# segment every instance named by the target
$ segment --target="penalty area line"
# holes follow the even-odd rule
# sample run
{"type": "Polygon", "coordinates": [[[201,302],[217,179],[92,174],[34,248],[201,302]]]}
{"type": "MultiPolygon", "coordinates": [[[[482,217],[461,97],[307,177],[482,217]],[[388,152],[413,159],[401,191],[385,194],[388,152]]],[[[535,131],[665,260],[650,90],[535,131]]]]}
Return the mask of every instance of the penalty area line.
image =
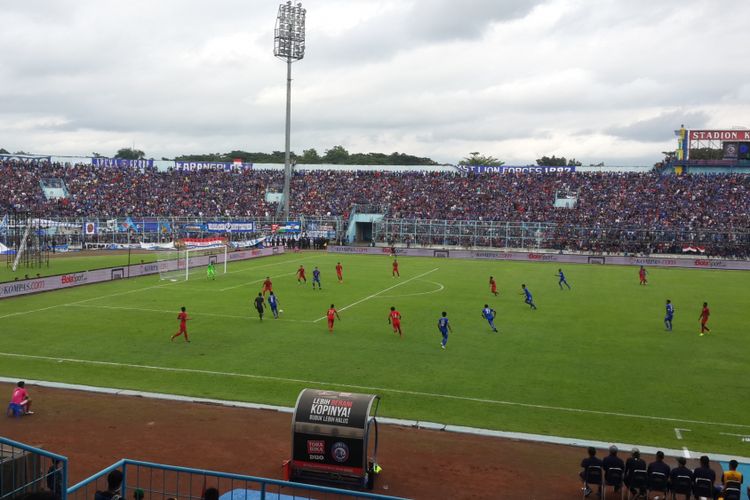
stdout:
{"type": "Polygon", "coordinates": [[[56,357],[0,352],[0,356],[11,358],[51,361],[61,363],[65,362],[101,366],[127,368],[168,372],[251,379],[320,386],[325,388],[338,387],[370,391],[376,391],[413,396],[461,401],[476,403],[526,408],[542,410],[595,415],[666,422],[674,422],[747,429],[750,429],[750,425],[725,422],[717,422],[680,418],[633,414],[609,411],[564,407],[462,396],[398,389],[300,379],[254,374],[224,372],[209,370],[145,365],[117,362],[56,357]]]}
{"type": "MultiPolygon", "coordinates": [[[[340,309],[337,310],[342,313],[345,310],[384,293],[395,288],[432,273],[438,270],[440,268],[434,268],[434,269],[413,277],[407,280],[400,282],[397,284],[375,293],[363,298],[340,309]]],[[[318,322],[326,318],[328,316],[323,316],[316,319],[312,322],[318,322]]]]}

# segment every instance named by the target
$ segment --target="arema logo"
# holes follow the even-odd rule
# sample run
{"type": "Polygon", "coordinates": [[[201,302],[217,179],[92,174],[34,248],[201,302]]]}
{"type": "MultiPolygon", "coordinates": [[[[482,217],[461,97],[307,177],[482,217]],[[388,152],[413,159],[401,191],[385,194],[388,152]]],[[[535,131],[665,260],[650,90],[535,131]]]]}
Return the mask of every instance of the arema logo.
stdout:
{"type": "Polygon", "coordinates": [[[339,463],[343,463],[347,461],[349,457],[349,448],[345,443],[341,442],[337,442],[333,444],[331,449],[331,453],[334,460],[339,463]]]}

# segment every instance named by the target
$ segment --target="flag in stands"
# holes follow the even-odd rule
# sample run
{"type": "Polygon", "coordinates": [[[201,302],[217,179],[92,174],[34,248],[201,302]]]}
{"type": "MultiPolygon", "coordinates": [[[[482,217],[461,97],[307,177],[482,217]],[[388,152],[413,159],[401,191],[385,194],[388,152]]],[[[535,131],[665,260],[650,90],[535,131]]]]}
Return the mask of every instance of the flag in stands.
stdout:
{"type": "Polygon", "coordinates": [[[7,232],[8,222],[8,218],[7,214],[6,214],[0,223],[0,234],[4,234],[7,232]]]}
{"type": "Polygon", "coordinates": [[[685,252],[690,252],[694,253],[696,252],[705,253],[705,249],[704,247],[700,247],[686,246],[687,247],[683,247],[682,251],[685,252]]]}

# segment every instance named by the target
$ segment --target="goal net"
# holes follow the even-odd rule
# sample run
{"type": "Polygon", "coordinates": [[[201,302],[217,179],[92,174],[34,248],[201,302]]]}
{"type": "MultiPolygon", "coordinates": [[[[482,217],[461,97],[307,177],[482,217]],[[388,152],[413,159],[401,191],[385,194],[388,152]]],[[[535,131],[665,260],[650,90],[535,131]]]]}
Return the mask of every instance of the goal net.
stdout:
{"type": "Polygon", "coordinates": [[[157,253],[157,261],[159,268],[160,279],[174,281],[194,279],[201,276],[205,277],[208,265],[213,264],[217,275],[227,273],[228,250],[226,245],[207,247],[208,248],[187,248],[169,251],[161,251],[157,253]]]}

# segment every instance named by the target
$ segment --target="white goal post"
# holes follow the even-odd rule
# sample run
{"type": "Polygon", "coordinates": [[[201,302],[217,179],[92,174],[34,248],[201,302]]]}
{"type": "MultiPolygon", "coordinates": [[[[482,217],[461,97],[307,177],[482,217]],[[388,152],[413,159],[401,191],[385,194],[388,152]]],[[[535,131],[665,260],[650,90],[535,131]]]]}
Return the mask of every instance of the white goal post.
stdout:
{"type": "Polygon", "coordinates": [[[211,262],[215,265],[217,270],[217,274],[226,274],[228,261],[228,245],[218,245],[209,247],[190,248],[168,251],[161,251],[157,253],[157,260],[159,268],[160,279],[173,281],[184,280],[189,280],[192,273],[201,268],[206,268],[211,262]]]}

